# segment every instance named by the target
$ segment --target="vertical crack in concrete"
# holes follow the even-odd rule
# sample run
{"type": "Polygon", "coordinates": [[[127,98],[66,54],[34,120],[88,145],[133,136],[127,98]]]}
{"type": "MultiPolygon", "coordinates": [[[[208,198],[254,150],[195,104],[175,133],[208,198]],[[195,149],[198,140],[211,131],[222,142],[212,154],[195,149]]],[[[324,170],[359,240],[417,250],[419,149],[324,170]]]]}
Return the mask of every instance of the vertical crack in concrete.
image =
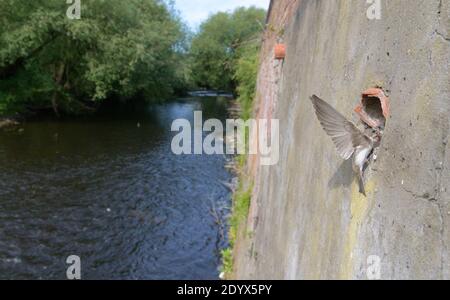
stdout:
{"type": "Polygon", "coordinates": [[[446,163],[447,145],[449,141],[450,132],[450,128],[444,128],[443,148],[441,153],[442,163],[440,166],[440,169],[437,169],[435,191],[434,195],[431,195],[427,192],[423,194],[419,194],[405,188],[402,189],[417,199],[426,201],[437,208],[439,214],[440,224],[440,230],[439,230],[441,249],[441,253],[440,257],[441,261],[440,269],[441,273],[441,279],[444,279],[445,275],[445,253],[449,253],[447,247],[445,240],[445,223],[444,210],[443,206],[441,202],[442,198],[443,186],[442,181],[443,173],[446,167],[446,163]]]}
{"type": "Polygon", "coordinates": [[[445,240],[445,220],[443,208],[442,197],[442,193],[444,190],[442,180],[443,174],[446,167],[446,163],[447,145],[449,140],[450,130],[449,126],[446,126],[443,131],[442,140],[442,149],[440,158],[439,163],[439,167],[435,169],[437,170],[436,179],[435,196],[430,200],[437,208],[439,213],[441,229],[440,227],[441,258],[441,279],[444,279],[445,274],[445,253],[447,253],[447,246],[445,240]]]}
{"type": "Polygon", "coordinates": [[[442,11],[442,0],[439,0],[438,9],[438,20],[440,24],[440,18],[442,11]]]}
{"type": "Polygon", "coordinates": [[[437,19],[437,27],[434,31],[434,34],[439,36],[440,37],[446,42],[450,42],[450,37],[447,36],[443,33],[439,31],[441,28],[441,20],[443,5],[442,0],[440,0],[438,4],[437,19]]]}
{"type": "MultiPolygon", "coordinates": [[[[423,195],[419,195],[409,190],[404,188],[404,191],[411,194],[414,198],[425,201],[436,207],[438,211],[439,215],[440,227],[439,231],[441,248],[440,258],[441,262],[440,265],[441,279],[444,279],[444,271],[445,259],[444,255],[447,251],[447,247],[445,243],[444,237],[445,231],[445,224],[443,210],[441,203],[439,201],[440,195],[440,191],[436,193],[436,197],[432,197],[427,194],[423,195]]],[[[437,185],[441,189],[440,179],[437,185]]]]}
{"type": "Polygon", "coordinates": [[[447,163],[446,159],[447,145],[449,141],[450,130],[447,126],[446,130],[446,137],[444,137],[443,141],[442,162],[441,168],[438,173],[437,184],[438,189],[436,195],[437,202],[436,203],[439,210],[440,215],[441,227],[440,233],[441,245],[441,274],[443,280],[445,276],[445,253],[449,253],[447,247],[445,240],[445,219],[442,204],[440,201],[442,200],[443,185],[442,182],[443,173],[446,168],[446,163],[447,163]]]}
{"type": "MultiPolygon", "coordinates": [[[[448,251],[447,246],[445,239],[445,226],[444,205],[442,193],[445,191],[442,180],[444,172],[446,169],[446,164],[448,163],[446,159],[447,151],[447,146],[449,141],[450,133],[450,125],[448,124],[444,124],[442,136],[442,149],[440,155],[439,163],[439,167],[436,167],[437,173],[436,175],[435,200],[434,202],[437,207],[439,211],[441,225],[440,232],[441,254],[441,278],[444,279],[445,275],[445,255],[448,251]]],[[[450,111],[448,109],[441,118],[445,119],[450,111]]]]}
{"type": "MultiPolygon", "coordinates": [[[[447,124],[443,131],[442,141],[443,145],[441,153],[440,165],[437,169],[435,195],[431,202],[437,207],[439,214],[441,227],[440,230],[441,256],[441,279],[444,279],[445,275],[445,253],[447,253],[447,247],[445,239],[445,219],[443,210],[442,195],[443,189],[444,189],[442,181],[443,173],[446,168],[446,159],[447,145],[449,141],[450,129],[447,124]]],[[[434,34],[438,36],[445,42],[450,42],[450,38],[440,31],[441,27],[441,20],[443,5],[443,1],[439,0],[437,14],[437,26],[434,32],[434,34]]]]}
{"type": "MultiPolygon", "coordinates": [[[[446,245],[444,240],[445,228],[445,224],[442,206],[438,199],[435,203],[439,213],[441,226],[440,231],[441,254],[441,267],[440,265],[441,273],[441,279],[444,279],[444,263],[445,265],[444,259],[445,261],[444,253],[446,253],[446,245]]],[[[440,183],[438,186],[439,186],[440,189],[440,183]]]]}

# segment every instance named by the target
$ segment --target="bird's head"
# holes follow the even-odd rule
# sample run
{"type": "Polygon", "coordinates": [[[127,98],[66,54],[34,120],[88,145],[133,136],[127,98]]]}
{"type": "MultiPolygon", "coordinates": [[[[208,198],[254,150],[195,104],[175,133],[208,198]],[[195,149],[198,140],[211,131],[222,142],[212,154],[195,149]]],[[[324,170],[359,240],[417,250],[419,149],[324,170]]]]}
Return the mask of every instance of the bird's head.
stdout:
{"type": "Polygon", "coordinates": [[[382,135],[383,133],[381,129],[377,128],[378,129],[373,129],[373,131],[372,138],[375,143],[380,143],[382,138],[382,135]]]}

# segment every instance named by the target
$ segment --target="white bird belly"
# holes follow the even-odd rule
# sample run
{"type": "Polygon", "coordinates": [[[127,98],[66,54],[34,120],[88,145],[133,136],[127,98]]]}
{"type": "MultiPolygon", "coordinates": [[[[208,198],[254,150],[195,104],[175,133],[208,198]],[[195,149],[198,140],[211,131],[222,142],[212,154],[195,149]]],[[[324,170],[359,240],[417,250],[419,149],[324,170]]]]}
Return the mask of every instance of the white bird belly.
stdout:
{"type": "Polygon", "coordinates": [[[362,149],[357,149],[354,160],[355,165],[360,166],[358,167],[362,168],[369,154],[371,149],[369,148],[360,148],[362,149]]]}

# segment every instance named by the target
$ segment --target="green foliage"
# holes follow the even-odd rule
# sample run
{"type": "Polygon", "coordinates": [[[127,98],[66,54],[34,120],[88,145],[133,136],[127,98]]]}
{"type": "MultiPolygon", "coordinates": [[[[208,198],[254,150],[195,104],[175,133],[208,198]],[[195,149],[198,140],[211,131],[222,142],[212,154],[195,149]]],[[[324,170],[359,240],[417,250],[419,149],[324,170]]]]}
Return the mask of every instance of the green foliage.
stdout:
{"type": "Polygon", "coordinates": [[[163,98],[168,96],[176,89],[180,89],[186,79],[185,70],[179,71],[179,61],[185,58],[185,54],[180,51],[183,47],[185,30],[170,5],[161,0],[110,0],[106,1],[90,0],[82,0],[82,12],[80,20],[71,20],[65,15],[68,7],[66,1],[54,0],[0,0],[0,80],[0,113],[22,111],[27,108],[42,108],[54,106],[53,99],[61,110],[73,113],[87,104],[91,106],[111,96],[130,98],[139,93],[149,98],[163,98]]]}
{"type": "Polygon", "coordinates": [[[243,53],[237,62],[236,70],[234,76],[234,80],[238,83],[237,89],[238,99],[241,109],[241,116],[244,120],[250,118],[252,109],[253,99],[255,98],[256,88],[256,83],[259,64],[259,44],[253,43],[243,48],[242,51],[243,53]]]}
{"type": "Polygon", "coordinates": [[[221,271],[225,273],[226,274],[231,274],[233,271],[233,258],[232,249],[230,248],[228,248],[221,251],[222,261],[222,266],[221,271]]]}
{"type": "MultiPolygon", "coordinates": [[[[247,186],[243,184],[245,181],[242,175],[240,179],[240,184],[238,188],[233,197],[233,204],[232,213],[229,222],[230,226],[229,235],[230,247],[222,250],[222,271],[228,276],[232,274],[233,270],[233,249],[240,229],[247,219],[249,211],[251,200],[252,190],[252,186],[250,185],[247,186]]],[[[239,156],[239,164],[244,164],[245,162],[246,156],[239,156]]],[[[241,165],[240,168],[244,168],[241,165]]]]}
{"type": "Polygon", "coordinates": [[[242,184],[243,180],[240,180],[241,183],[238,190],[236,192],[233,199],[233,210],[232,215],[230,219],[230,242],[233,247],[237,236],[240,224],[246,220],[249,212],[251,198],[252,186],[246,187],[242,184]]]}
{"type": "Polygon", "coordinates": [[[232,13],[227,13],[221,12],[212,16],[202,24],[198,33],[192,40],[191,51],[191,66],[192,78],[196,86],[217,89],[230,90],[234,90],[236,86],[234,75],[238,61],[246,52],[241,50],[247,45],[255,41],[259,41],[263,27],[265,16],[265,10],[252,7],[250,8],[238,8],[232,13]]]}

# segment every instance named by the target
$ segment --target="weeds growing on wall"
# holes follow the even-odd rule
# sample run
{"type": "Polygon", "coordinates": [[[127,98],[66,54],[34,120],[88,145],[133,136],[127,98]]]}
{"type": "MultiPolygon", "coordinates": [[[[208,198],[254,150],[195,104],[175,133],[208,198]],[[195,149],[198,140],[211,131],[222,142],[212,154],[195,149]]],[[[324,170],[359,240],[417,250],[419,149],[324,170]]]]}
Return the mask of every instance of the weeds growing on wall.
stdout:
{"type": "MultiPolygon", "coordinates": [[[[230,248],[226,249],[222,251],[223,265],[222,271],[228,276],[233,273],[233,250],[241,225],[245,223],[247,219],[251,200],[252,189],[252,185],[248,180],[248,176],[245,176],[245,170],[247,162],[247,155],[241,155],[236,158],[236,163],[239,175],[239,184],[238,188],[233,196],[233,205],[232,214],[230,218],[230,230],[229,234],[230,248]]],[[[259,44],[253,42],[241,50],[245,52],[238,61],[234,78],[238,84],[237,89],[238,97],[237,99],[241,109],[241,118],[248,119],[251,117],[256,90],[256,83],[259,64],[259,44]]],[[[246,141],[249,135],[246,131],[246,141]]]]}
{"type": "MultiPolygon", "coordinates": [[[[230,218],[229,225],[230,223],[229,237],[230,247],[222,251],[222,257],[223,265],[222,270],[228,277],[233,271],[233,249],[241,227],[246,222],[248,215],[250,206],[252,190],[252,185],[247,182],[241,174],[239,181],[239,186],[234,195],[233,196],[233,205],[232,214],[230,218]]],[[[241,159],[246,156],[240,156],[241,160],[239,168],[242,170],[245,168],[245,162],[241,159]]]]}

